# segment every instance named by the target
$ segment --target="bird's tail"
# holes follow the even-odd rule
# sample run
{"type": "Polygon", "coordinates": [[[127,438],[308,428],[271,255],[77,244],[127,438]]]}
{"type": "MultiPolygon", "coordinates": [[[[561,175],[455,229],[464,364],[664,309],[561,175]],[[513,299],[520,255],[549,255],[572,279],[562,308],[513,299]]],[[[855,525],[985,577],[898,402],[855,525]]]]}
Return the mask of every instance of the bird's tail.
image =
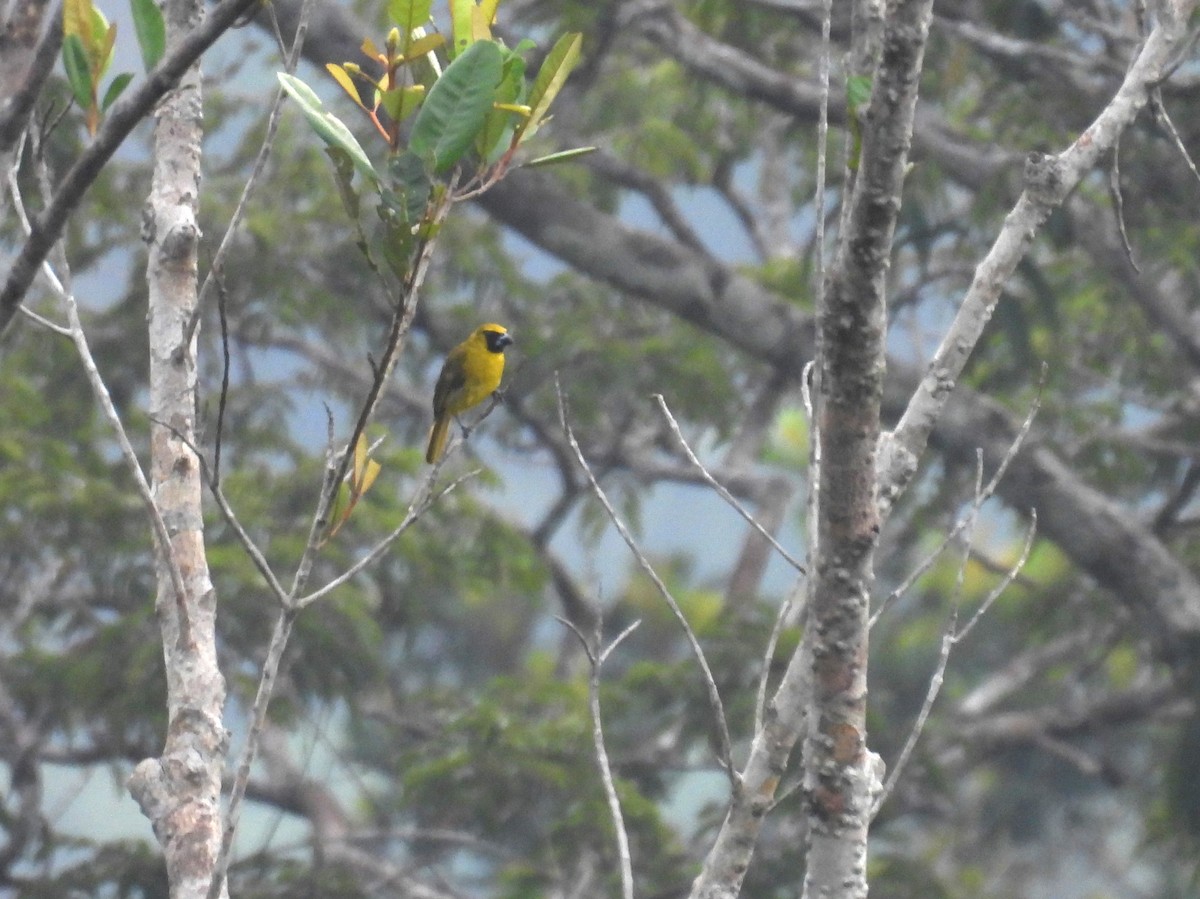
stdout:
{"type": "Polygon", "coordinates": [[[444,450],[448,434],[449,416],[438,416],[435,420],[430,432],[425,460],[429,464],[433,464],[440,458],[444,450]]]}

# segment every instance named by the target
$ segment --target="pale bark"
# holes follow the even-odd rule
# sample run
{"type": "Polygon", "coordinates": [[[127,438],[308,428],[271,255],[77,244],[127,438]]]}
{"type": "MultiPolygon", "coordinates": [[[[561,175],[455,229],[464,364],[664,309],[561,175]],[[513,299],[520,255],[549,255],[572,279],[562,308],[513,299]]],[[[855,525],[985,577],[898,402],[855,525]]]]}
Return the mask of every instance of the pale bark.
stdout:
{"type": "Polygon", "coordinates": [[[1112,100],[1068,148],[1056,155],[1030,154],[1026,164],[1024,192],[1007,217],[988,254],[981,260],[957,314],[881,456],[882,500],[886,510],[910,483],[924,448],[958,379],[1001,297],[1002,290],[1052,211],[1062,205],[1071,192],[1113,146],[1147,103],[1166,75],[1188,36],[1186,24],[1197,0],[1181,0],[1172,14],[1164,3],[1164,15],[1152,31],[1112,100]]]}
{"type": "Polygon", "coordinates": [[[805,639],[812,645],[812,690],[804,755],[804,779],[809,838],[804,896],[867,896],[866,851],[875,773],[866,744],[867,644],[869,609],[880,523],[875,470],[885,365],[886,304],[885,285],[911,141],[919,80],[932,10],[932,0],[912,0],[888,6],[869,107],[863,119],[861,160],[819,320],[820,374],[818,401],[820,456],[817,547],[805,639]]]}
{"type": "MultiPolygon", "coordinates": [[[[168,701],[168,728],[162,756],[141,761],[130,778],[129,789],[150,820],[164,852],[172,897],[202,897],[208,890],[221,837],[220,789],[228,738],[222,719],[225,685],[217,664],[214,627],[216,600],[206,561],[202,511],[202,484],[199,463],[189,444],[195,440],[196,339],[184,339],[196,305],[198,228],[196,218],[200,182],[201,104],[200,71],[193,65],[158,109],[152,189],[147,212],[150,365],[151,477],[155,500],[170,533],[171,552],[182,576],[182,596],[173,585],[167,559],[159,552],[156,608],[163,641],[168,701]]],[[[169,43],[174,44],[199,23],[204,9],[196,0],[172,0],[165,7],[169,43]]]]}

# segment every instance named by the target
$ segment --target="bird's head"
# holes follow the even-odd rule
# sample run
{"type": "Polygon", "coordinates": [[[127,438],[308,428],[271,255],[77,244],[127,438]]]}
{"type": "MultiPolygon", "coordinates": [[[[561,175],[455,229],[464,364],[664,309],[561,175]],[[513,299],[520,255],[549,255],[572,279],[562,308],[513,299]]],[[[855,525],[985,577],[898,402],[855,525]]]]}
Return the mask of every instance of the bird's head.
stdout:
{"type": "Polygon", "coordinates": [[[513,339],[508,333],[506,328],[498,324],[490,323],[479,327],[475,333],[485,341],[489,351],[495,353],[502,353],[507,346],[513,344],[513,339]]]}

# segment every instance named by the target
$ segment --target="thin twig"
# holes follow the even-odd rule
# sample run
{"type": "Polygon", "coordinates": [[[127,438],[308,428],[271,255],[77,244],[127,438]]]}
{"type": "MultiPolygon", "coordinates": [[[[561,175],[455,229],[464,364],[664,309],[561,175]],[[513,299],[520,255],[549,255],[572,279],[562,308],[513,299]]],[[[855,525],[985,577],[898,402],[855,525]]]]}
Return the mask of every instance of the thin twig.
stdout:
{"type": "Polygon", "coordinates": [[[265,556],[242,525],[215,478],[199,448],[172,424],[151,416],[150,420],[168,430],[191,450],[198,460],[202,477],[209,488],[226,522],[233,530],[244,549],[270,589],[282,606],[287,607],[291,601],[286,591],[278,580],[265,556]]]}
{"type": "Polygon", "coordinates": [[[958,643],[965,639],[983,616],[1025,566],[1033,544],[1037,530],[1037,514],[1036,509],[1032,509],[1030,513],[1031,520],[1020,556],[1002,580],[985,599],[969,621],[955,635],[954,642],[958,643]]]}
{"type": "MultiPolygon", "coordinates": [[[[1028,434],[1039,407],[1048,367],[1043,364],[1037,392],[1025,420],[987,485],[982,485],[982,451],[978,451],[975,496],[967,515],[954,529],[954,534],[965,529],[968,534],[962,559],[957,574],[955,592],[955,604],[941,643],[938,660],[924,701],[907,740],[872,806],[871,818],[875,816],[893,790],[923,731],[931,710],[943,684],[944,675],[952,647],[965,638],[1025,565],[1036,533],[1036,510],[1031,510],[1031,523],[1023,549],[1017,561],[968,622],[960,631],[957,626],[959,606],[966,566],[970,555],[971,538],[981,507],[994,492],[1028,434]]],[[[871,621],[872,626],[885,609],[882,605],[871,621]]],[[[944,543],[930,558],[936,558],[945,547],[944,543]]],[[[914,578],[905,580],[910,585],[914,578]]]]}
{"type": "MultiPolygon", "coordinates": [[[[224,422],[227,408],[227,402],[230,379],[230,356],[227,305],[227,292],[222,279],[218,276],[218,313],[222,354],[222,373],[213,446],[212,481],[214,485],[220,484],[220,465],[224,422]]],[[[201,306],[198,301],[192,321],[197,321],[201,306]]],[[[190,337],[186,339],[190,342],[190,337]]]]}
{"type": "MultiPolygon", "coordinates": [[[[236,233],[268,160],[281,117],[285,91],[280,87],[276,92],[268,117],[266,131],[251,172],[245,184],[200,290],[194,310],[185,330],[181,346],[188,346],[191,342],[214,282],[218,291],[218,309],[222,354],[222,375],[214,440],[212,479],[215,484],[220,484],[220,468],[223,428],[229,388],[230,360],[227,307],[228,298],[223,279],[224,263],[236,233]]],[[[280,35],[280,51],[284,59],[286,73],[293,73],[298,63],[307,31],[313,0],[304,0],[290,52],[286,52],[280,35]]],[[[268,13],[278,37],[279,31],[274,6],[267,4],[268,13]]]]}
{"type": "Polygon", "coordinates": [[[1141,271],[1134,256],[1132,246],[1127,231],[1124,213],[1123,194],[1121,189],[1119,163],[1120,141],[1119,137],[1114,141],[1111,158],[1112,162],[1109,173],[1109,191],[1115,214],[1119,233],[1128,261],[1136,273],[1141,271]]]}
{"type": "Polygon", "coordinates": [[[693,653],[702,671],[709,700],[716,723],[719,742],[719,762],[726,771],[735,794],[740,790],[740,778],[733,765],[731,741],[723,705],[715,680],[703,650],[694,632],[674,597],[641,550],[606,495],[589,465],[567,420],[565,400],[556,376],[556,389],[558,400],[560,424],[579,464],[587,477],[593,491],[641,568],[650,579],[683,629],[693,653]]]}
{"type": "MultiPolygon", "coordinates": [[[[169,532],[153,497],[153,493],[92,353],[78,313],[78,307],[74,295],[67,291],[48,261],[43,259],[41,267],[44,276],[54,292],[64,303],[68,321],[65,329],[46,320],[42,322],[57,333],[65,333],[74,343],[90,387],[105,417],[113,429],[124,461],[134,480],[136,489],[149,517],[158,548],[166,564],[181,617],[180,638],[190,642],[190,625],[184,604],[187,588],[174,555],[169,532]]],[[[31,224],[25,210],[17,183],[11,172],[9,186],[14,205],[24,229],[29,234],[31,224]]]]}
{"type": "MultiPolygon", "coordinates": [[[[417,291],[426,274],[434,245],[433,237],[427,237],[422,244],[411,275],[402,288],[389,332],[383,360],[375,369],[372,385],[346,447],[338,454],[331,445],[327,450],[325,475],[307,540],[280,615],[260,680],[249,730],[230,798],[226,826],[209,891],[209,899],[217,899],[227,875],[231,849],[249,776],[250,767],[255,757],[279,664],[294,620],[299,611],[362,570],[407,529],[415,518],[412,505],[400,527],[342,576],[309,596],[298,598],[308,582],[339,486],[349,470],[352,449],[370,421],[386,383],[397,361],[416,308],[417,291]]],[[[433,211],[431,233],[436,234],[450,207],[450,200],[445,200],[433,211]]],[[[436,466],[414,504],[423,496],[427,497],[438,469],[436,466]]],[[[443,495],[460,483],[455,481],[437,495],[443,495]]],[[[452,196],[455,182],[453,178],[445,196],[452,196]]],[[[427,503],[417,513],[423,512],[427,503]]]]}
{"type": "Polygon", "coordinates": [[[791,603],[790,599],[785,599],[779,609],[764,653],[762,670],[757,690],[755,709],[754,728],[755,735],[761,731],[765,706],[769,675],[776,647],[786,619],[791,608],[791,603]]]}
{"type": "MultiPolygon", "coordinates": [[[[435,495],[429,493],[433,474],[414,499],[401,525],[356,564],[324,587],[303,598],[284,592],[282,586],[275,582],[267,565],[263,574],[272,581],[272,589],[282,596],[280,611],[263,666],[255,699],[250,715],[251,721],[231,791],[226,818],[226,826],[208,895],[210,899],[218,897],[227,873],[232,845],[238,824],[250,773],[265,725],[270,699],[294,621],[301,610],[346,582],[376,559],[435,501],[457,487],[469,474],[449,484],[435,495]]],[[[253,543],[236,522],[231,510],[226,514],[250,552],[253,543]]]]}
{"type": "Polygon", "coordinates": [[[0,334],[5,331],[42,263],[59,238],[68,218],[119,146],[204,51],[206,51],[256,0],[224,0],[209,9],[203,23],[179,42],[147,76],[146,80],[127,92],[111,108],[92,142],[77,158],[58,185],[54,195],[38,217],[20,252],[13,261],[0,293],[0,334]]]}
{"type": "Polygon", "coordinates": [[[814,268],[815,308],[823,308],[825,283],[825,199],[827,172],[828,112],[830,89],[830,73],[832,0],[824,0],[822,14],[821,49],[818,60],[818,82],[820,93],[820,104],[817,131],[817,145],[816,182],[814,190],[815,237],[815,264],[814,268]]]}
{"type": "MultiPolygon", "coordinates": [[[[255,191],[273,148],[273,143],[281,117],[286,92],[281,87],[277,91],[268,115],[266,131],[251,172],[245,184],[199,292],[196,309],[185,331],[183,345],[190,343],[202,310],[205,306],[214,282],[214,276],[219,277],[224,268],[225,258],[232,246],[233,237],[245,215],[250,199],[255,191]]],[[[270,18],[275,24],[275,32],[280,41],[280,53],[284,60],[285,71],[290,74],[295,71],[306,36],[313,0],[304,0],[299,16],[299,21],[290,52],[285,50],[279,33],[273,6],[266,4],[270,18]]],[[[215,455],[214,460],[214,472],[218,468],[215,455]]]]}
{"type": "Polygon", "coordinates": [[[654,394],[654,398],[672,431],[687,457],[700,473],[702,477],[740,516],[763,536],[790,565],[803,575],[806,571],[804,565],[783,548],[773,535],[767,531],[707,469],[692,450],[668,407],[662,394],[654,394]]]}
{"type": "MultiPolygon", "coordinates": [[[[1036,533],[1037,517],[1034,509],[1021,553],[999,584],[991,591],[969,621],[961,629],[957,627],[959,608],[957,599],[942,640],[937,664],[930,680],[926,696],[906,743],[891,770],[872,808],[871,817],[876,815],[893,790],[912,753],[926,725],[930,713],[944,681],[944,675],[952,649],[968,635],[1026,564],[1036,533]]],[[[968,541],[956,585],[956,594],[960,592],[964,570],[970,553],[968,541]]]]}
{"type": "Polygon", "coordinates": [[[982,477],[983,467],[982,450],[977,450],[975,499],[968,513],[963,551],[957,571],[952,601],[952,610],[943,633],[935,670],[930,678],[926,695],[913,726],[903,747],[886,780],[875,799],[871,814],[872,818],[889,796],[906,765],[925,727],[929,715],[944,682],[944,675],[954,643],[966,569],[969,562],[972,541],[982,503],[981,498],[983,492],[982,477]]]}
{"type": "Polygon", "coordinates": [[[999,464],[995,473],[981,492],[977,494],[967,515],[959,519],[937,547],[889,594],[869,620],[869,627],[873,627],[898,598],[906,593],[920,577],[927,571],[946,549],[968,525],[977,508],[991,498],[1011,463],[1015,458],[1029,433],[1040,406],[1048,368],[1044,363],[1040,373],[1037,392],[1024,421],[999,464]]]}
{"type": "Polygon", "coordinates": [[[913,751],[924,729],[931,710],[943,684],[944,674],[954,642],[954,629],[957,623],[958,607],[955,605],[943,634],[937,662],[935,669],[930,678],[926,695],[906,742],[874,802],[869,817],[873,819],[891,794],[900,775],[904,770],[913,751]]]}
{"type": "Polygon", "coordinates": [[[44,317],[22,305],[19,311],[33,322],[55,333],[68,338],[72,336],[69,328],[58,324],[44,317]]]}
{"type": "Polygon", "coordinates": [[[578,627],[568,619],[557,615],[554,617],[574,633],[582,645],[590,663],[589,692],[589,710],[592,723],[593,745],[618,844],[623,899],[633,899],[632,863],[628,837],[604,739],[600,703],[600,674],[602,665],[612,652],[641,624],[641,620],[636,620],[622,631],[606,648],[601,648],[601,633],[599,623],[593,640],[588,640],[578,627]]]}
{"type": "Polygon", "coordinates": [[[340,453],[331,453],[327,459],[326,477],[319,496],[307,543],[294,577],[291,595],[296,596],[305,588],[317,550],[323,544],[324,534],[338,489],[348,472],[353,448],[371,420],[399,356],[416,311],[419,288],[423,283],[431,259],[437,233],[452,204],[451,198],[458,180],[455,174],[447,186],[443,200],[435,209],[431,217],[427,236],[423,238],[411,276],[403,286],[394,312],[380,365],[374,367],[372,382],[345,447],[340,453]]]}
{"type": "Polygon", "coordinates": [[[263,666],[254,702],[250,713],[251,723],[231,791],[221,845],[207,895],[208,899],[219,899],[226,878],[232,845],[239,821],[251,768],[257,751],[279,668],[298,611],[295,607],[284,605],[280,609],[263,666]]]}
{"type": "Polygon", "coordinates": [[[34,50],[29,64],[16,91],[7,99],[0,114],[0,154],[15,145],[27,125],[37,99],[57,61],[63,37],[63,17],[61,11],[61,3],[56,3],[48,11],[49,24],[34,50]]]}
{"type": "Polygon", "coordinates": [[[1200,171],[1193,160],[1172,120],[1168,114],[1164,105],[1160,88],[1155,88],[1150,94],[1150,105],[1159,126],[1163,128],[1171,139],[1175,147],[1182,157],[1186,165],[1196,179],[1200,182],[1200,171]]]}
{"type": "Polygon", "coordinates": [[[430,489],[437,472],[431,471],[425,483],[410,505],[402,522],[357,562],[323,586],[308,595],[294,600],[296,606],[302,609],[327,595],[350,580],[383,555],[398,538],[426,511],[437,501],[448,494],[465,481],[479,474],[480,470],[476,469],[461,476],[435,492],[430,489]]]}
{"type": "MultiPolygon", "coordinates": [[[[31,230],[31,225],[24,206],[17,177],[17,170],[20,166],[24,148],[24,139],[22,138],[15,152],[15,161],[8,171],[6,179],[9,193],[19,220],[25,234],[29,234],[31,230]]],[[[20,311],[36,323],[59,335],[69,338],[73,336],[70,328],[56,323],[34,312],[22,303],[20,311]]]]}

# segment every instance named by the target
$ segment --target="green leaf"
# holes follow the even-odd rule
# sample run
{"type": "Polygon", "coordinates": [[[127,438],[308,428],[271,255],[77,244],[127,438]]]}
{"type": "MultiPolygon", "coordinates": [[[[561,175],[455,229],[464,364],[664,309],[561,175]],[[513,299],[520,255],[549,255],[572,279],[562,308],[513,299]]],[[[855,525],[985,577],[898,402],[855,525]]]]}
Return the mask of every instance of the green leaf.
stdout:
{"type": "Polygon", "coordinates": [[[850,111],[853,115],[859,115],[862,109],[870,99],[872,84],[870,76],[860,75],[850,77],[847,82],[847,100],[850,111]]]}
{"type": "Polygon", "coordinates": [[[346,151],[338,147],[332,146],[327,146],[325,151],[333,164],[335,175],[335,182],[344,207],[348,215],[353,222],[357,222],[359,218],[360,196],[353,186],[353,176],[354,168],[352,159],[346,151]]]}
{"type": "Polygon", "coordinates": [[[299,105],[302,112],[312,128],[328,145],[339,148],[348,154],[355,167],[373,183],[378,183],[379,178],[364,150],[347,127],[333,114],[325,111],[319,97],[301,80],[285,73],[279,72],[277,77],[282,87],[299,105]]]}
{"type": "Polygon", "coordinates": [[[471,145],[484,126],[502,70],[502,53],[498,45],[489,41],[479,41],[455,58],[431,89],[414,124],[410,140],[410,149],[421,157],[431,160],[436,173],[444,173],[456,164],[471,145]]]}
{"type": "Polygon", "coordinates": [[[490,156],[499,148],[506,133],[510,131],[518,114],[508,109],[497,108],[496,104],[513,104],[518,102],[525,85],[525,61],[520,57],[512,54],[505,61],[501,79],[495,90],[493,98],[493,108],[488,112],[484,126],[476,141],[476,150],[481,159],[491,162],[490,156]]]}
{"type": "Polygon", "coordinates": [[[529,137],[535,133],[570,73],[579,61],[582,43],[582,35],[576,32],[565,34],[558,40],[544,61],[530,90],[527,102],[531,109],[530,117],[517,128],[518,139],[529,137]]]}
{"type": "Polygon", "coordinates": [[[872,89],[872,82],[870,76],[851,76],[847,81],[846,91],[848,112],[848,121],[851,138],[851,145],[848,163],[848,168],[852,171],[857,171],[860,157],[862,144],[861,115],[865,107],[869,102],[872,89]]]}
{"type": "Polygon", "coordinates": [[[413,256],[412,252],[416,242],[413,227],[399,219],[388,206],[381,204],[377,209],[380,219],[380,226],[374,231],[371,242],[372,254],[380,258],[397,279],[404,283],[408,278],[413,256]]]}
{"type": "Polygon", "coordinates": [[[432,186],[424,161],[412,151],[405,151],[392,158],[389,164],[389,174],[392,180],[391,186],[396,200],[394,207],[404,223],[415,224],[423,219],[432,186]]]}
{"type": "Polygon", "coordinates": [[[93,85],[85,49],[82,38],[76,34],[69,34],[64,37],[63,46],[63,60],[69,84],[76,102],[83,109],[89,109],[93,102],[93,85]]]}
{"type": "Polygon", "coordinates": [[[439,48],[445,44],[445,36],[437,32],[417,38],[412,41],[405,53],[405,64],[417,59],[423,57],[430,52],[439,48]]]}
{"type": "Polygon", "coordinates": [[[133,73],[122,73],[114,77],[106,91],[100,109],[105,112],[118,98],[133,78],[133,73]]]}
{"type": "Polygon", "coordinates": [[[382,105],[390,117],[397,122],[402,121],[417,111],[425,94],[425,89],[421,84],[396,88],[382,93],[381,98],[382,105]]]}
{"type": "Polygon", "coordinates": [[[165,26],[162,13],[155,0],[130,0],[134,28],[146,72],[152,70],[162,57],[165,49],[165,26]]]}
{"type": "MultiPolygon", "coordinates": [[[[106,18],[99,9],[92,5],[89,10],[90,40],[85,40],[89,50],[99,50],[108,39],[110,26],[106,18]]],[[[97,52],[96,56],[100,58],[102,54],[97,52]]]]}
{"type": "Polygon", "coordinates": [[[450,0],[450,5],[453,43],[451,50],[452,56],[456,57],[467,49],[472,44],[472,10],[475,5],[474,0],[450,0]]]}
{"type": "Polygon", "coordinates": [[[555,164],[570,161],[596,151],[598,147],[588,146],[558,152],[539,157],[524,164],[524,168],[530,168],[555,164]]]}
{"type": "Polygon", "coordinates": [[[400,29],[403,46],[406,49],[412,37],[412,30],[427,23],[431,16],[432,0],[389,0],[388,7],[388,15],[392,22],[400,29]]]}
{"type": "MultiPolygon", "coordinates": [[[[98,53],[93,61],[94,82],[98,85],[103,76],[107,71],[112,61],[115,45],[117,27],[115,23],[111,25],[104,23],[105,31],[101,35],[97,44],[98,53]]],[[[96,11],[99,21],[104,22],[103,17],[96,11]]]]}
{"type": "Polygon", "coordinates": [[[356,244],[371,269],[378,274],[380,270],[378,263],[371,251],[369,239],[364,230],[360,212],[361,197],[355,189],[353,181],[354,165],[348,153],[339,147],[327,146],[325,151],[334,166],[335,180],[342,203],[356,232],[356,244]]]}

